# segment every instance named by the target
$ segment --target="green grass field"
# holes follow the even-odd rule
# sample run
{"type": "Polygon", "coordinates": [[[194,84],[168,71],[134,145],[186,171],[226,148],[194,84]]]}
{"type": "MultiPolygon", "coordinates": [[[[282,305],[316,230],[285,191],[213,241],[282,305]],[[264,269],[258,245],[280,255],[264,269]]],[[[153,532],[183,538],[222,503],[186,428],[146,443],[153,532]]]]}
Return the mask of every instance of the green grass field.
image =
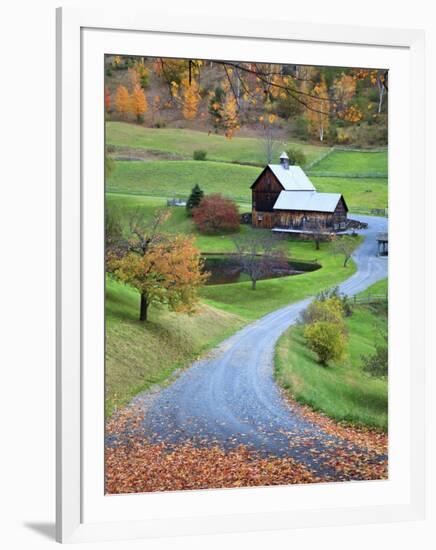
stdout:
{"type": "MultiPolygon", "coordinates": [[[[198,183],[205,193],[221,193],[244,205],[246,210],[251,210],[251,192],[250,187],[262,169],[255,167],[205,161],[116,161],[115,169],[108,181],[107,190],[110,193],[145,195],[153,197],[182,198],[187,198],[193,186],[198,183]]],[[[375,208],[386,208],[388,204],[388,191],[387,180],[380,178],[367,179],[355,178],[344,178],[310,177],[319,192],[338,192],[343,194],[351,211],[369,210],[375,208]]]]}
{"type": "Polygon", "coordinates": [[[382,279],[369,287],[364,291],[358,294],[357,293],[357,297],[366,296],[370,294],[377,294],[386,295],[388,291],[388,279],[386,279],[388,278],[382,279]]]}
{"type": "Polygon", "coordinates": [[[322,172],[326,172],[350,174],[363,174],[370,173],[379,174],[387,177],[388,162],[387,155],[387,151],[379,152],[363,152],[335,150],[313,165],[310,169],[311,173],[322,172]]]}
{"type": "Polygon", "coordinates": [[[151,196],[187,198],[193,186],[198,183],[206,194],[219,193],[231,197],[234,201],[250,203],[251,199],[251,193],[250,186],[261,172],[260,168],[239,165],[206,161],[187,161],[119,161],[115,163],[115,169],[108,181],[107,190],[111,192],[131,193],[151,196]]]}
{"type": "Polygon", "coordinates": [[[315,354],[306,347],[301,326],[293,326],[284,333],[277,344],[275,356],[275,376],[280,385],[296,400],[326,414],[337,421],[351,422],[358,425],[367,426],[387,431],[388,417],[388,393],[387,380],[369,377],[362,369],[362,355],[371,354],[375,351],[375,343],[381,331],[386,328],[386,308],[382,306],[366,306],[355,306],[353,316],[346,319],[348,334],[347,354],[343,361],[324,367],[317,362],[315,354]]]}
{"type": "MultiPolygon", "coordinates": [[[[146,149],[152,151],[164,152],[179,155],[186,158],[192,158],[193,151],[201,149],[206,150],[208,159],[224,162],[255,163],[263,166],[266,162],[263,142],[259,139],[235,136],[230,140],[221,135],[209,134],[205,132],[183,129],[163,129],[149,128],[124,122],[108,121],[106,125],[106,143],[113,146],[146,149]]],[[[277,157],[283,149],[285,150],[292,146],[297,146],[304,151],[308,163],[322,155],[326,148],[321,146],[290,141],[277,144],[277,157]]]]}
{"type": "Polygon", "coordinates": [[[311,180],[314,184],[319,192],[333,192],[343,194],[346,202],[351,212],[355,211],[357,212],[374,209],[383,209],[388,207],[388,190],[387,179],[377,178],[366,179],[360,178],[341,178],[319,177],[311,176],[311,180]]]}
{"type": "Polygon", "coordinates": [[[116,408],[125,404],[138,393],[149,388],[154,384],[161,384],[177,369],[188,365],[202,353],[213,347],[243,325],[243,321],[234,315],[203,305],[197,314],[191,315],[172,313],[164,309],[151,306],[149,314],[150,320],[145,324],[138,321],[139,303],[139,294],[132,288],[108,279],[106,291],[106,370],[105,374],[106,388],[106,414],[110,415],[116,408]]]}

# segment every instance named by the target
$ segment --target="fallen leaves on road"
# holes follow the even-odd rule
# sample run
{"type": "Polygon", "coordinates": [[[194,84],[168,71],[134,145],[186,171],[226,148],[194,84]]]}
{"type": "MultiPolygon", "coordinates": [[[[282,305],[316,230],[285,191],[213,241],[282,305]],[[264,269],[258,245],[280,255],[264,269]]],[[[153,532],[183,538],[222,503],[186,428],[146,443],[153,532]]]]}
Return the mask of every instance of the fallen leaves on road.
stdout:
{"type": "Polygon", "coordinates": [[[224,450],[216,446],[198,448],[188,443],[171,448],[163,444],[150,444],[142,442],[134,442],[133,444],[106,448],[106,492],[110,494],[123,493],[133,493],[195,489],[247,487],[309,483],[320,481],[301,465],[291,459],[263,458],[243,446],[230,450],[224,450]]]}
{"type": "Polygon", "coordinates": [[[266,457],[242,445],[227,450],[216,444],[195,445],[189,441],[176,445],[148,442],[141,428],[144,413],[139,408],[127,407],[109,420],[106,427],[107,444],[105,453],[106,493],[111,494],[204,489],[283,485],[360,480],[378,480],[387,478],[387,436],[370,430],[358,429],[338,424],[323,415],[291,402],[290,405],[306,418],[334,437],[327,449],[322,452],[316,449],[316,442],[302,436],[289,438],[289,450],[309,446],[314,463],[322,463],[331,473],[318,477],[294,457],[266,457]]]}

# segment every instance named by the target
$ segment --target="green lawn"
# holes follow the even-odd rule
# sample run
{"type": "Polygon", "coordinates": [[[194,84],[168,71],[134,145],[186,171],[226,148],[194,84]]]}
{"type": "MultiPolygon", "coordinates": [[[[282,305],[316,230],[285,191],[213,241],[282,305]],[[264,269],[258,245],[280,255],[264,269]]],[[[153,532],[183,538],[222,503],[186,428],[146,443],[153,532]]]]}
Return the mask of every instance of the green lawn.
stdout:
{"type": "Polygon", "coordinates": [[[251,193],[250,186],[261,172],[260,168],[239,165],[206,161],[186,161],[119,161],[115,163],[115,169],[108,182],[107,191],[112,192],[130,193],[171,198],[174,197],[187,198],[193,186],[198,183],[205,193],[219,193],[232,198],[236,201],[251,203],[251,193]]]}
{"type": "Polygon", "coordinates": [[[387,151],[379,152],[362,152],[334,150],[329,154],[311,167],[310,173],[321,172],[327,172],[349,174],[380,174],[387,178],[388,164],[387,151]]]}
{"type": "Polygon", "coordinates": [[[213,347],[243,325],[243,321],[234,315],[203,305],[198,313],[191,315],[171,313],[164,309],[151,306],[147,323],[137,321],[139,309],[139,295],[134,289],[108,279],[106,293],[106,414],[110,415],[116,408],[125,404],[139,392],[148,389],[152,384],[162,383],[178,368],[187,366],[203,352],[213,347]]]}
{"type": "MultiPolygon", "coordinates": [[[[254,163],[262,166],[266,163],[265,158],[264,145],[261,139],[235,136],[230,140],[221,135],[192,130],[171,128],[165,129],[147,128],[143,126],[122,122],[108,121],[106,125],[106,143],[113,146],[146,149],[152,151],[165,152],[178,155],[187,158],[192,158],[193,151],[201,149],[206,150],[208,159],[224,162],[254,163]]],[[[323,154],[325,147],[314,145],[292,142],[277,143],[277,155],[291,146],[296,146],[305,152],[308,164],[323,154]]]]}
{"type": "MultiPolygon", "coordinates": [[[[231,198],[239,203],[244,203],[246,211],[251,209],[251,192],[250,187],[262,169],[254,167],[204,161],[117,161],[115,165],[115,169],[108,181],[107,192],[114,193],[142,195],[171,198],[175,197],[187,198],[193,186],[197,183],[207,193],[220,193],[231,198]]],[[[335,192],[342,193],[351,211],[369,210],[373,208],[386,208],[388,203],[388,188],[386,179],[378,178],[369,179],[353,178],[310,177],[319,192],[335,192]]]]}
{"type": "Polygon", "coordinates": [[[388,292],[388,278],[384,278],[386,279],[382,279],[369,287],[364,291],[358,294],[357,293],[357,297],[363,296],[367,296],[369,294],[382,294],[386,295],[388,292]]]}
{"type": "MultiPolygon", "coordinates": [[[[343,261],[341,257],[332,255],[330,243],[321,243],[321,250],[316,251],[312,242],[288,241],[289,248],[288,253],[292,262],[292,257],[304,260],[316,260],[323,266],[319,270],[298,275],[259,281],[256,290],[251,290],[251,282],[241,282],[232,284],[208,286],[201,289],[201,295],[208,304],[248,320],[254,320],[274,310],[307,297],[315,295],[322,290],[334,287],[342,281],[351,276],[355,271],[355,265],[352,261],[344,269],[342,265],[343,261]]],[[[356,239],[356,247],[361,241],[356,239]]]]}
{"type": "Polygon", "coordinates": [[[383,209],[388,207],[388,190],[387,179],[379,178],[366,179],[360,178],[354,178],[320,177],[311,176],[311,180],[314,184],[319,192],[334,192],[343,194],[346,202],[351,212],[369,211],[372,209],[383,209]]]}
{"type": "Polygon", "coordinates": [[[386,307],[380,306],[368,306],[355,306],[353,315],[346,320],[348,335],[347,354],[343,361],[324,367],[317,362],[315,354],[306,347],[301,326],[293,326],[285,332],[278,342],[275,355],[275,375],[278,382],[296,400],[326,414],[337,421],[344,421],[380,429],[387,430],[388,418],[388,391],[387,380],[369,377],[362,369],[362,355],[371,354],[375,351],[375,344],[381,331],[386,329],[387,317],[386,307]]]}

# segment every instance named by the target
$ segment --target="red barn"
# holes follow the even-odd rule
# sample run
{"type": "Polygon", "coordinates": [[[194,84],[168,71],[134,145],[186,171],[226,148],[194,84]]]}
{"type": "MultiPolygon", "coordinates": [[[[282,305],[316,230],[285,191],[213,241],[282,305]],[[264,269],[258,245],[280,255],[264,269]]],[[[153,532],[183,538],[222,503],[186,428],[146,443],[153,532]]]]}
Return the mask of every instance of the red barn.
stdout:
{"type": "Polygon", "coordinates": [[[300,166],[290,166],[288,156],[283,152],[280,157],[280,164],[268,164],[252,185],[252,226],[257,227],[279,229],[298,232],[324,231],[329,232],[344,230],[347,225],[347,216],[348,208],[342,195],[338,193],[319,193],[300,166]]]}

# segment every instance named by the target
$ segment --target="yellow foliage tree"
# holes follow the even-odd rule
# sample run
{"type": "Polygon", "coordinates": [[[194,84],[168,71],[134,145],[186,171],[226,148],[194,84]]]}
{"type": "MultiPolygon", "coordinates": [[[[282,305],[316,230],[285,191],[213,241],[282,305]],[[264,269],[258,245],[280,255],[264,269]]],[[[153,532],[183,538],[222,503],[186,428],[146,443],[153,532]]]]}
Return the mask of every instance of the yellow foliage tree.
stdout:
{"type": "Polygon", "coordinates": [[[143,90],[139,84],[136,84],[131,96],[131,103],[130,110],[136,117],[137,122],[139,123],[143,121],[143,116],[148,109],[147,101],[143,90]]]}
{"type": "Polygon", "coordinates": [[[194,119],[197,114],[199,106],[201,99],[199,92],[199,86],[196,80],[192,79],[190,84],[188,78],[182,79],[182,111],[184,118],[190,120],[194,119]]]}
{"type": "Polygon", "coordinates": [[[119,85],[116,91],[115,96],[115,102],[114,100],[116,111],[121,114],[127,114],[130,110],[131,104],[130,95],[127,88],[123,85],[119,85]]]}
{"type": "Polygon", "coordinates": [[[322,78],[305,97],[304,100],[306,107],[305,116],[309,123],[309,129],[312,134],[318,137],[320,141],[324,141],[325,134],[329,126],[329,122],[330,102],[328,96],[328,89],[324,78],[322,78]]]}
{"type": "Polygon", "coordinates": [[[236,131],[240,128],[238,113],[238,109],[237,102],[233,94],[228,93],[227,98],[224,104],[223,109],[223,113],[222,117],[223,123],[225,130],[225,136],[229,139],[231,139],[236,131]]]}

